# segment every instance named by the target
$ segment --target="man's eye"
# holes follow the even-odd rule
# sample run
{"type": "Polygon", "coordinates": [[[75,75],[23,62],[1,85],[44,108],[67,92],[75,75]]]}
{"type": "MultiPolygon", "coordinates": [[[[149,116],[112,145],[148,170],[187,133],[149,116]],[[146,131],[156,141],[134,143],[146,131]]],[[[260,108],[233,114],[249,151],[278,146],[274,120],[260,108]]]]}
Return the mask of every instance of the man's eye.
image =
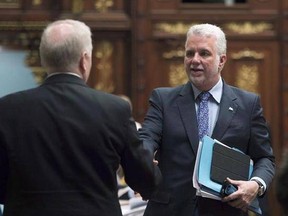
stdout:
{"type": "Polygon", "coordinates": [[[200,55],[204,57],[206,57],[210,56],[210,52],[206,51],[203,51],[203,53],[202,51],[200,55]]]}
{"type": "Polygon", "coordinates": [[[195,54],[193,52],[189,51],[187,52],[186,53],[186,57],[191,57],[195,54]]]}

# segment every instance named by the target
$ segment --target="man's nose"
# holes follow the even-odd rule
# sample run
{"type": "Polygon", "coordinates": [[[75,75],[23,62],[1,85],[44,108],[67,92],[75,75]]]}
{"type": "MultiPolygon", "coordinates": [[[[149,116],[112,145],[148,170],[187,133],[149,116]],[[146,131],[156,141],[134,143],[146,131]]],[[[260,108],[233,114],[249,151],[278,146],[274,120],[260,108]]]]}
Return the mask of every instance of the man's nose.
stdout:
{"type": "Polygon", "coordinates": [[[192,64],[199,64],[201,60],[201,56],[197,53],[196,52],[192,58],[192,64]]]}

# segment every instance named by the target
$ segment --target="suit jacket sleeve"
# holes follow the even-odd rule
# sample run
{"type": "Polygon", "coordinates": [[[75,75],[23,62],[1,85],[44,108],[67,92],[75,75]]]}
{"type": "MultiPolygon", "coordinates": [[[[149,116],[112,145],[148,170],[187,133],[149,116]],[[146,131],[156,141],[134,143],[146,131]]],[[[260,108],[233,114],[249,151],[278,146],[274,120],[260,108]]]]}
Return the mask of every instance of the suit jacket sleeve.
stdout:
{"type": "Polygon", "coordinates": [[[260,104],[260,100],[259,96],[257,96],[253,107],[253,111],[251,117],[251,135],[250,139],[251,139],[249,147],[249,153],[254,162],[254,169],[252,175],[259,177],[264,180],[268,187],[271,183],[275,173],[275,160],[272,149],[271,144],[271,140],[269,130],[266,122],[263,115],[263,110],[260,104]]]}
{"type": "Polygon", "coordinates": [[[137,130],[135,126],[135,121],[130,117],[127,124],[126,133],[127,134],[126,138],[127,146],[124,151],[122,157],[121,162],[124,172],[125,176],[125,180],[127,183],[134,191],[139,192],[144,199],[149,199],[156,187],[160,182],[162,177],[158,166],[154,165],[153,160],[153,154],[148,150],[144,148],[143,143],[139,138],[137,130]]]}
{"type": "Polygon", "coordinates": [[[0,137],[0,203],[3,204],[4,204],[6,188],[7,181],[8,175],[8,160],[6,151],[2,141],[0,137]]]}
{"type": "Polygon", "coordinates": [[[142,140],[144,140],[145,149],[146,147],[150,152],[154,154],[155,152],[160,146],[159,146],[162,139],[163,131],[162,133],[163,127],[163,116],[162,99],[157,88],[153,90],[150,99],[149,97],[149,102],[150,106],[146,115],[144,123],[142,124],[142,128],[139,129],[140,136],[142,140]]]}

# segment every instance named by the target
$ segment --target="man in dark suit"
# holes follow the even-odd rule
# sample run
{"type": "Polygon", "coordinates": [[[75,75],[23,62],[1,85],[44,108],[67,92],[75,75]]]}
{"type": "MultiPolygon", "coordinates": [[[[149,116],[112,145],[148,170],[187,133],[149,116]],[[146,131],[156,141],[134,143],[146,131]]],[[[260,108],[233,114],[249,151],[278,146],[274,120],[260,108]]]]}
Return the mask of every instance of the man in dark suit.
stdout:
{"type": "Polygon", "coordinates": [[[143,198],[149,199],[151,192],[160,180],[161,176],[159,169],[153,162],[153,154],[143,148],[143,143],[139,138],[131,112],[129,104],[117,96],[91,89],[85,84],[90,72],[92,61],[92,42],[90,28],[81,22],[74,20],[61,20],[50,24],[44,31],[41,39],[40,50],[41,61],[49,75],[42,85],[36,88],[12,94],[0,99],[0,203],[4,203],[4,216],[11,216],[110,216],[122,216],[117,194],[117,185],[116,172],[120,163],[124,171],[126,181],[131,188],[141,194],[143,198]]]}
{"type": "Polygon", "coordinates": [[[233,216],[247,214],[247,207],[256,196],[263,196],[271,182],[274,175],[274,158],[271,146],[269,132],[262,111],[259,96],[228,85],[221,77],[221,71],[226,61],[226,40],[224,32],[218,27],[210,24],[199,24],[191,27],[188,32],[185,47],[185,56],[184,63],[189,82],[184,85],[172,88],[158,88],[153,91],[149,101],[150,106],[140,130],[140,136],[144,141],[145,146],[153,153],[158,161],[163,179],[157,190],[149,201],[144,216],[202,216],[206,215],[233,216]],[[197,112],[200,112],[200,102],[198,96],[203,92],[209,92],[207,114],[208,126],[204,135],[210,136],[228,145],[239,149],[250,156],[254,162],[254,170],[250,181],[239,181],[235,179],[228,179],[229,182],[238,187],[237,191],[221,201],[198,197],[192,183],[192,178],[199,141],[198,128],[197,112]]]}

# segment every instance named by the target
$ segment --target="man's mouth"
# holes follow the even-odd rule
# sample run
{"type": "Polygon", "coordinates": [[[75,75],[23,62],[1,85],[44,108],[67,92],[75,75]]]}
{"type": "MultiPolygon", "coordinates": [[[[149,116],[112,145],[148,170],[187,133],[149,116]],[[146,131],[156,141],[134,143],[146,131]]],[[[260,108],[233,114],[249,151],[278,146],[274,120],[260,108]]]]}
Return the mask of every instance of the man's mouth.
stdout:
{"type": "Polygon", "coordinates": [[[191,68],[190,70],[193,72],[198,73],[199,72],[203,72],[205,70],[198,68],[191,68]]]}

